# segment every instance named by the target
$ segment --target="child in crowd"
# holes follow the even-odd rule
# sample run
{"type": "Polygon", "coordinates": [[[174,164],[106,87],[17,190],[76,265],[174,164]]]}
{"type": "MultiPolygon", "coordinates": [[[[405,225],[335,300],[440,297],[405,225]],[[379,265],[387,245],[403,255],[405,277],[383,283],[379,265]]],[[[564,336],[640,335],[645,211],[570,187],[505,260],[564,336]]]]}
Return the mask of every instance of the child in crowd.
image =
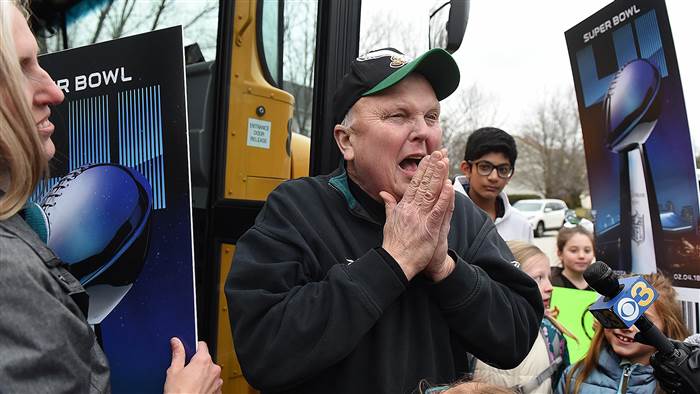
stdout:
{"type": "MultiPolygon", "coordinates": [[[[653,375],[653,369],[649,364],[650,356],[657,350],[653,347],[632,341],[638,330],[635,326],[629,329],[604,329],[596,322],[595,327],[596,331],[587,354],[582,360],[567,368],[556,389],[556,393],[599,393],[603,392],[618,393],[656,393],[656,381],[653,375]]],[[[680,307],[676,299],[676,293],[670,280],[661,274],[647,274],[642,276],[660,293],[658,298],[645,314],[663,334],[672,339],[682,340],[689,335],[682,317],[680,307]]]]}
{"type": "Polygon", "coordinates": [[[582,226],[577,226],[569,228],[565,227],[560,230],[557,237],[557,255],[561,262],[562,267],[551,267],[551,281],[553,286],[585,290],[592,290],[586,282],[582,274],[594,260],[594,244],[593,235],[582,226]]]}
{"type": "Polygon", "coordinates": [[[484,127],[473,132],[468,138],[465,149],[464,159],[460,164],[461,175],[456,177],[453,186],[456,191],[466,195],[480,208],[485,211],[494,222],[497,231],[504,240],[518,240],[532,242],[533,238],[533,231],[526,217],[516,209],[512,208],[507,197],[503,190],[510,181],[514,173],[517,156],[517,148],[515,140],[511,135],[500,129],[492,127],[484,127]]]}
{"type": "Polygon", "coordinates": [[[562,332],[575,339],[573,335],[556,321],[550,312],[550,302],[553,288],[550,282],[550,263],[546,255],[536,246],[520,241],[509,241],[508,245],[516,259],[521,265],[521,269],[536,281],[540,290],[545,309],[545,317],[541,322],[540,332],[530,352],[519,366],[510,370],[501,370],[490,366],[480,361],[476,363],[475,379],[489,383],[510,387],[519,387],[518,392],[525,393],[551,393],[556,386],[563,371],[569,364],[569,357],[565,339],[562,332]]]}

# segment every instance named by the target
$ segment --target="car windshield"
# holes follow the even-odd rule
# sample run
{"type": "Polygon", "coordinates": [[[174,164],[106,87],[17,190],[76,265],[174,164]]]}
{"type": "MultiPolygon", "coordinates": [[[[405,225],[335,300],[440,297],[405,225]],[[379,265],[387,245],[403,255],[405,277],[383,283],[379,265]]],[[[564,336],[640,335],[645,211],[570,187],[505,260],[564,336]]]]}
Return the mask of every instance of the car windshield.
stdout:
{"type": "Polygon", "coordinates": [[[521,211],[528,212],[532,212],[540,210],[542,206],[542,202],[521,201],[517,201],[513,206],[517,209],[521,211]]]}

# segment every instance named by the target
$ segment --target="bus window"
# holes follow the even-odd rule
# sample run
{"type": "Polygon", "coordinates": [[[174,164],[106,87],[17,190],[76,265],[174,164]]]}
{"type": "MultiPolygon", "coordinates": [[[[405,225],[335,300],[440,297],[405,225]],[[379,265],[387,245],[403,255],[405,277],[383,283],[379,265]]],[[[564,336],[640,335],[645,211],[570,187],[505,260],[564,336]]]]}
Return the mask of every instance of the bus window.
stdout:
{"type": "Polygon", "coordinates": [[[265,76],[269,83],[276,87],[280,87],[280,78],[282,67],[280,56],[282,42],[280,35],[281,31],[280,26],[282,19],[279,15],[284,2],[273,0],[263,0],[258,3],[260,10],[257,17],[261,18],[259,33],[261,37],[259,48],[261,61],[265,72],[265,76]]]}
{"type": "Polygon", "coordinates": [[[66,11],[66,30],[56,29],[55,34],[38,31],[40,49],[42,53],[51,52],[95,43],[154,30],[179,25],[183,26],[185,46],[197,43],[206,61],[215,60],[216,52],[219,0],[200,0],[196,1],[176,0],[141,1],[137,0],[82,0],[66,11]]]}
{"type": "Polygon", "coordinates": [[[284,1],[283,52],[284,61],[283,74],[283,83],[282,88],[293,95],[295,99],[295,105],[292,123],[292,131],[310,137],[311,129],[314,82],[314,76],[316,44],[316,30],[318,5],[316,1],[307,0],[307,1],[284,1]]]}

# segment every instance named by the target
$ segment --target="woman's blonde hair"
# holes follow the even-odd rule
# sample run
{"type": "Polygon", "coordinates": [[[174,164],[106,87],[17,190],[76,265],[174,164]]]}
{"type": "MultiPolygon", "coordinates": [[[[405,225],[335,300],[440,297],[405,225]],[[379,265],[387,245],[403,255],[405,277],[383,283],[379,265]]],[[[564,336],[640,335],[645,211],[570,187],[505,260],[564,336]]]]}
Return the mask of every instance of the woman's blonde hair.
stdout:
{"type": "Polygon", "coordinates": [[[536,246],[532,244],[522,241],[515,240],[511,240],[506,242],[511,252],[519,263],[521,270],[525,271],[532,264],[532,257],[539,256],[543,256],[547,258],[546,254],[540,249],[536,246]]]}
{"type": "MultiPolygon", "coordinates": [[[[512,240],[506,242],[513,255],[520,264],[520,269],[525,272],[533,263],[533,257],[542,256],[548,260],[548,258],[544,252],[535,245],[522,241],[512,240]]],[[[554,318],[548,315],[544,316],[558,329],[564,334],[572,338],[578,343],[578,338],[558,321],[554,318]]]]}
{"type": "Polygon", "coordinates": [[[448,385],[431,385],[426,379],[422,379],[419,383],[418,389],[413,391],[414,393],[421,394],[439,394],[443,393],[456,394],[466,393],[473,394],[515,394],[514,390],[509,388],[503,387],[473,379],[460,379],[448,385]]]}
{"type": "Polygon", "coordinates": [[[15,48],[12,15],[17,10],[27,15],[26,8],[16,1],[0,0],[0,82],[0,151],[0,180],[6,184],[4,195],[0,196],[0,220],[6,219],[17,213],[23,206],[47,170],[48,163],[42,146],[38,136],[29,104],[25,99],[25,94],[22,84],[25,78],[22,72],[15,48]]]}
{"type": "MultiPolygon", "coordinates": [[[[678,340],[683,340],[689,335],[687,327],[684,323],[680,306],[676,298],[676,292],[670,279],[660,273],[642,275],[659,294],[658,298],[653,304],[657,315],[663,323],[663,334],[670,338],[678,340]]],[[[573,393],[579,393],[582,384],[598,366],[599,357],[604,345],[610,346],[604,336],[604,330],[596,320],[594,325],[595,333],[590,344],[589,350],[583,359],[573,365],[569,373],[565,377],[565,392],[568,392],[573,380],[573,393]],[[574,381],[572,378],[576,371],[580,371],[574,381]]]]}

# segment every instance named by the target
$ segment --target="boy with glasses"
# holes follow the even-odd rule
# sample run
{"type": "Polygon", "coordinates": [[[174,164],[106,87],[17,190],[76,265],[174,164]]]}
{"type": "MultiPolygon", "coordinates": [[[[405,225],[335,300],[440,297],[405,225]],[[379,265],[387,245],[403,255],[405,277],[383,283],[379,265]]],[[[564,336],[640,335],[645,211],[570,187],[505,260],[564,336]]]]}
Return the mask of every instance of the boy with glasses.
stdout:
{"type": "Polygon", "coordinates": [[[456,191],[466,195],[480,208],[486,212],[493,221],[500,236],[505,240],[521,240],[532,244],[533,238],[533,230],[524,215],[512,208],[503,190],[513,176],[515,163],[517,156],[517,150],[514,138],[503,130],[491,127],[485,127],[477,130],[470,135],[467,141],[464,159],[459,166],[464,175],[456,177],[453,186],[456,191]]]}

